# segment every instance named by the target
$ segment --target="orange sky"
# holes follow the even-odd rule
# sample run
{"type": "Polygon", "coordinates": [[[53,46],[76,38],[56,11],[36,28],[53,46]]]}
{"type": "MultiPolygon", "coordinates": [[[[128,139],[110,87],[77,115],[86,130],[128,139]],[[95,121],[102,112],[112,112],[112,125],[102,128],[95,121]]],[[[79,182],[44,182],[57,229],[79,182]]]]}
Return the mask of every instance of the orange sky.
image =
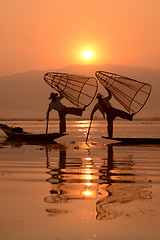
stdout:
{"type": "Polygon", "coordinates": [[[1,2],[0,7],[0,25],[1,33],[0,56],[0,76],[33,70],[43,70],[60,68],[72,64],[116,64],[157,69],[160,67],[160,0],[117,0],[112,1],[102,0],[83,0],[79,1],[71,0],[61,0],[57,1],[51,0],[6,0],[1,2]],[[93,57],[87,61],[81,57],[83,51],[91,49],[93,57]]]}

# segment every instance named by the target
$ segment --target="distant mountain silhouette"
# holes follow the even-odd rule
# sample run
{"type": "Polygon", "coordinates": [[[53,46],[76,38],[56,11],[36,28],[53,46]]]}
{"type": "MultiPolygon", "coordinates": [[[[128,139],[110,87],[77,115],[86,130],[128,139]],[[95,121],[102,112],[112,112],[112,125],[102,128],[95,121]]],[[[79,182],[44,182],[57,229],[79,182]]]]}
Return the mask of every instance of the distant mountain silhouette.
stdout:
{"type": "MultiPolygon", "coordinates": [[[[53,89],[46,84],[43,79],[44,74],[50,71],[61,72],[65,72],[75,74],[90,76],[95,76],[95,72],[98,70],[102,70],[119,74],[141,81],[150,83],[152,86],[152,92],[150,97],[147,103],[143,109],[136,115],[137,118],[156,117],[160,117],[159,109],[160,97],[159,91],[160,87],[160,70],[156,70],[140,68],[134,68],[126,66],[114,65],[106,64],[101,66],[93,65],[74,65],[68,66],[64,68],[58,69],[52,69],[44,71],[32,71],[24,73],[20,73],[9,76],[0,77],[0,119],[11,118],[45,118],[45,116],[49,101],[48,98],[50,93],[53,89]]],[[[90,112],[96,102],[95,100],[86,110],[84,114],[84,118],[89,118],[90,112]]],[[[104,94],[106,93],[100,83],[99,86],[99,91],[104,94]]],[[[115,106],[123,109],[115,100],[111,103],[115,106]]],[[[55,118],[58,116],[56,112],[51,113],[51,118],[55,118]]],[[[65,99],[65,105],[70,105],[72,104],[65,99]]],[[[96,113],[100,118],[101,114],[96,113]]]]}

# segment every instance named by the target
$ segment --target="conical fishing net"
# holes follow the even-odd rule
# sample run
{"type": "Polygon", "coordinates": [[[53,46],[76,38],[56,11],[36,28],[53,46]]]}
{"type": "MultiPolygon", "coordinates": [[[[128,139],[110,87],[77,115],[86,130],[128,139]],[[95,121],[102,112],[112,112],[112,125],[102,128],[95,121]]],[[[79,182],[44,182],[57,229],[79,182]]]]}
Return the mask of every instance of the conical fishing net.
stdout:
{"type": "Polygon", "coordinates": [[[135,114],[139,112],[145,104],[151,92],[151,85],[147,83],[145,83],[126,77],[116,74],[108,72],[102,71],[97,71],[95,74],[97,78],[100,82],[105,88],[110,90],[115,99],[130,113],[134,113],[135,114]]]}
{"type": "Polygon", "coordinates": [[[47,83],[48,84],[57,91],[60,91],[70,102],[79,107],[81,107],[88,106],[93,100],[97,92],[98,84],[97,80],[96,78],[83,76],[67,74],[67,73],[48,72],[44,75],[44,79],[47,83]]]}

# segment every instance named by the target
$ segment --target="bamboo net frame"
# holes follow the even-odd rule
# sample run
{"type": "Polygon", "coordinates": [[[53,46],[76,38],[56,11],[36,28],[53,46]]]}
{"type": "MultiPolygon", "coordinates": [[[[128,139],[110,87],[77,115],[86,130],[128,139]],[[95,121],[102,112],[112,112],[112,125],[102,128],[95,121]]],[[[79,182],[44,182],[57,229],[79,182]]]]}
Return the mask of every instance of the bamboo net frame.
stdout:
{"type": "Polygon", "coordinates": [[[133,113],[135,114],[139,112],[143,107],[146,103],[150,95],[151,91],[151,85],[147,83],[142,82],[127,77],[112,73],[103,71],[97,71],[95,74],[97,78],[104,87],[105,89],[109,89],[114,97],[129,113],[133,113]]]}
{"type": "Polygon", "coordinates": [[[78,107],[80,107],[89,106],[95,97],[97,92],[98,87],[98,83],[96,78],[92,77],[88,77],[79,75],[75,75],[66,73],[50,72],[49,72],[44,75],[44,81],[50,86],[57,91],[59,91],[73,104],[78,107]]]}

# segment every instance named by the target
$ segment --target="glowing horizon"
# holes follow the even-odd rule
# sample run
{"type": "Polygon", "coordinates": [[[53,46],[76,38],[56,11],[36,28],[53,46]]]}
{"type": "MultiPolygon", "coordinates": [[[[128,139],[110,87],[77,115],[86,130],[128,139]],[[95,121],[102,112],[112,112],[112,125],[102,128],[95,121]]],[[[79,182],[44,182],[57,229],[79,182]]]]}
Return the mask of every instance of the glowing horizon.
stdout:
{"type": "Polygon", "coordinates": [[[108,64],[122,65],[134,67],[142,67],[156,69],[160,68],[160,47],[159,43],[160,39],[159,25],[160,17],[159,13],[160,5],[160,1],[154,1],[146,0],[145,3],[137,0],[131,2],[126,0],[123,4],[117,0],[113,2],[103,1],[99,5],[99,2],[89,0],[86,2],[83,1],[78,3],[78,8],[76,2],[72,0],[68,9],[68,1],[56,2],[36,0],[29,4],[27,2],[18,0],[14,2],[7,0],[2,2],[1,7],[1,56],[0,54],[1,68],[0,75],[27,72],[33,70],[57,69],[76,64],[108,64]]]}

